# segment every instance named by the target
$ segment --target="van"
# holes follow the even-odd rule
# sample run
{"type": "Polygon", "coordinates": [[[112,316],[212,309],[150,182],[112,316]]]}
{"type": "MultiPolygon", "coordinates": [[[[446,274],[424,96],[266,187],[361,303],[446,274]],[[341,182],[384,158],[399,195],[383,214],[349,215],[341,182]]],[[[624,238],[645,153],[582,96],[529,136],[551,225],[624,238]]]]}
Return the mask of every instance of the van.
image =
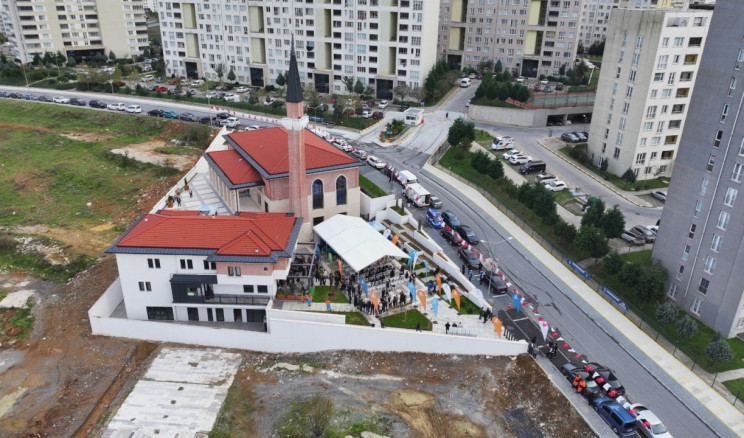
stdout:
{"type": "Polygon", "coordinates": [[[499,150],[510,149],[514,147],[514,139],[510,136],[500,136],[494,138],[491,146],[491,150],[499,150]]]}
{"type": "Polygon", "coordinates": [[[522,165],[519,170],[520,173],[524,175],[535,173],[540,173],[545,172],[546,168],[545,162],[537,160],[538,161],[531,161],[522,165]]]}
{"type": "Polygon", "coordinates": [[[418,182],[417,178],[412,172],[405,170],[401,170],[398,174],[398,178],[397,176],[398,181],[401,185],[405,187],[409,184],[416,183],[418,182]]]}
{"type": "Polygon", "coordinates": [[[621,436],[633,436],[636,432],[636,418],[631,414],[621,405],[617,402],[607,397],[600,397],[593,401],[594,408],[615,433],[621,436]]]}
{"type": "Polygon", "coordinates": [[[404,196],[412,203],[417,207],[421,207],[428,206],[430,201],[431,193],[418,183],[411,183],[406,186],[406,188],[404,192],[404,196]]]}
{"type": "Polygon", "coordinates": [[[540,185],[548,184],[549,183],[556,180],[556,178],[554,175],[547,173],[539,173],[534,179],[534,181],[540,185]]]}
{"type": "Polygon", "coordinates": [[[465,88],[469,87],[471,84],[471,79],[469,78],[462,78],[460,81],[460,87],[465,88]]]}

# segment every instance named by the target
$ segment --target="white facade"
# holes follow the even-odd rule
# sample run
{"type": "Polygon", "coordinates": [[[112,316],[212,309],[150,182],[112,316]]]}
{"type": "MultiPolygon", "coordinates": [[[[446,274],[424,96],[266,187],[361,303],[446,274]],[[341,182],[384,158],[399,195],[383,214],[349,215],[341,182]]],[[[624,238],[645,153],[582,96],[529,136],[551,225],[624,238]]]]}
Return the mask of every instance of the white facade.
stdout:
{"type": "Polygon", "coordinates": [[[149,44],[146,25],[143,0],[29,0],[21,1],[1,0],[0,5],[0,13],[6,34],[12,46],[12,55],[25,63],[32,61],[35,54],[62,52],[65,56],[74,55],[79,60],[96,52],[101,52],[107,55],[112,50],[118,58],[139,55],[149,44]]]}
{"type": "Polygon", "coordinates": [[[588,149],[589,157],[595,165],[600,165],[603,159],[608,159],[608,172],[619,176],[629,169],[636,173],[637,179],[649,179],[671,175],[673,162],[684,125],[712,12],[704,10],[627,10],[619,9],[613,12],[603,59],[602,71],[595,102],[588,149]]]}
{"type": "Polygon", "coordinates": [[[613,9],[663,9],[675,7],[682,8],[688,3],[684,1],[658,0],[584,0],[582,4],[580,35],[580,40],[586,49],[595,42],[599,43],[605,39],[609,25],[610,14],[613,9]]]}
{"type": "Polygon", "coordinates": [[[343,77],[353,77],[377,90],[377,97],[384,97],[396,85],[404,83],[413,88],[420,87],[429,71],[436,61],[436,38],[439,2],[419,0],[406,1],[390,0],[347,2],[316,2],[267,0],[262,2],[235,1],[231,2],[198,0],[188,3],[163,1],[158,4],[167,74],[218,79],[217,71],[224,65],[223,81],[232,68],[238,82],[259,86],[274,84],[279,73],[285,74],[288,68],[291,38],[294,34],[300,77],[304,85],[313,85],[319,92],[346,93],[343,77]]]}

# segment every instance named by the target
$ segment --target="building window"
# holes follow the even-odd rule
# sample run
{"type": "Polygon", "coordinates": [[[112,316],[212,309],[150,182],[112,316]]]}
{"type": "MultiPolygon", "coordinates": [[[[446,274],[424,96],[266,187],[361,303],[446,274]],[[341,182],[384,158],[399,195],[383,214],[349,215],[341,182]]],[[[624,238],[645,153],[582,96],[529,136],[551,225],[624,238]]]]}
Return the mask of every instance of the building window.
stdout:
{"type": "Polygon", "coordinates": [[[655,73],[654,76],[653,81],[657,82],[658,81],[663,81],[664,79],[664,73],[662,72],[657,72],[659,73],[655,73]]]}
{"type": "Polygon", "coordinates": [[[724,205],[731,207],[733,207],[735,203],[738,194],[738,190],[733,188],[729,187],[726,192],[724,200],[724,205]]]}
{"type": "Polygon", "coordinates": [[[322,216],[318,217],[314,217],[313,220],[313,226],[317,225],[323,222],[324,221],[324,217],[322,216]]]}
{"type": "Polygon", "coordinates": [[[736,326],[738,330],[739,329],[743,327],[744,327],[744,317],[740,318],[739,319],[736,326]]]}
{"type": "Polygon", "coordinates": [[[729,105],[728,104],[724,104],[721,115],[720,122],[724,123],[726,119],[728,114],[729,109],[729,105]]]}
{"type": "Polygon", "coordinates": [[[266,285],[258,285],[257,288],[257,292],[260,293],[268,293],[268,286],[266,285]]]}
{"type": "Polygon", "coordinates": [[[713,147],[718,148],[722,139],[723,131],[721,130],[717,130],[715,135],[714,140],[713,147]]]}
{"type": "Polygon", "coordinates": [[[682,260],[687,260],[689,256],[691,248],[691,245],[687,244],[684,249],[683,252],[682,256],[682,260]]]}
{"type": "Polygon", "coordinates": [[[730,213],[729,213],[725,211],[720,211],[719,216],[717,223],[717,228],[718,228],[722,230],[726,230],[728,226],[730,219],[730,213]]]}
{"type": "Polygon", "coordinates": [[[678,280],[682,280],[684,271],[685,269],[684,265],[680,265],[678,272],[676,275],[676,279],[678,280]]]}
{"type": "Polygon", "coordinates": [[[649,131],[653,129],[653,123],[655,122],[650,121],[648,122],[644,122],[643,127],[642,129],[645,131],[649,131]]]}
{"type": "Polygon", "coordinates": [[[336,205],[347,205],[347,181],[344,175],[337,177],[336,184],[336,205]]]}
{"type": "Polygon", "coordinates": [[[722,236],[717,234],[714,234],[712,240],[711,249],[716,252],[719,252],[721,247],[722,247],[722,236]]]}
{"type": "Polygon", "coordinates": [[[149,320],[174,320],[173,308],[169,307],[146,307],[147,315],[149,320]]]}
{"type": "Polygon", "coordinates": [[[700,282],[698,290],[702,293],[706,295],[707,291],[709,284],[709,280],[703,277],[700,282]]]}
{"type": "Polygon", "coordinates": [[[670,298],[674,299],[676,297],[678,290],[678,286],[676,283],[672,283],[667,294],[670,298]]]}
{"type": "Polygon", "coordinates": [[[744,165],[740,163],[735,163],[731,179],[736,182],[740,182],[742,177],[742,173],[744,172],[744,165]]]}
{"type": "Polygon", "coordinates": [[[696,297],[690,310],[693,314],[698,315],[703,302],[701,298],[697,297],[696,297]]]}
{"type": "Polygon", "coordinates": [[[691,225],[690,229],[688,233],[688,238],[693,240],[696,229],[696,224],[691,224],[691,225]]]}
{"type": "Polygon", "coordinates": [[[139,283],[138,281],[139,289],[140,291],[144,291],[151,292],[152,290],[151,286],[151,282],[144,282],[140,281],[139,283]]]}
{"type": "Polygon", "coordinates": [[[161,268],[160,261],[159,259],[155,258],[147,258],[148,266],[151,269],[159,269],[161,268]]]}
{"type": "Polygon", "coordinates": [[[647,108],[646,117],[647,118],[655,118],[656,114],[657,107],[655,106],[650,106],[647,108]]]}
{"type": "Polygon", "coordinates": [[[735,77],[731,77],[728,93],[728,97],[731,97],[733,94],[736,88],[737,84],[737,78],[735,77]]]}
{"type": "Polygon", "coordinates": [[[703,178],[701,185],[700,195],[702,196],[706,194],[707,192],[707,187],[709,182],[708,178],[703,178]]]}
{"type": "Polygon", "coordinates": [[[618,159],[620,154],[620,150],[619,148],[616,148],[614,149],[613,158],[618,159]]]}
{"type": "Polygon", "coordinates": [[[203,262],[204,270],[216,270],[216,262],[215,262],[204,260],[203,262]]]}
{"type": "Polygon", "coordinates": [[[716,258],[707,255],[704,267],[705,272],[710,273],[708,274],[713,274],[715,270],[716,264],[717,263],[716,258]]]}
{"type": "Polygon", "coordinates": [[[243,285],[243,292],[246,293],[254,293],[254,285],[243,285]]]}
{"type": "Polygon", "coordinates": [[[707,162],[706,169],[709,173],[710,172],[712,171],[715,164],[716,159],[716,155],[714,154],[710,154],[709,157],[708,164],[707,162]]]}
{"type": "Polygon", "coordinates": [[[640,153],[636,155],[635,165],[642,165],[645,163],[646,153],[640,153]]]}
{"type": "Polygon", "coordinates": [[[698,200],[697,200],[694,212],[694,217],[699,217],[700,214],[702,209],[702,201],[698,200]]]}
{"type": "Polygon", "coordinates": [[[323,209],[323,184],[321,180],[314,180],[312,187],[312,191],[313,209],[323,209]]]}
{"type": "Polygon", "coordinates": [[[180,259],[180,265],[181,269],[193,269],[193,261],[190,259],[180,259]]]}
{"type": "Polygon", "coordinates": [[[739,49],[738,55],[737,57],[737,61],[735,65],[735,69],[740,70],[744,64],[744,49],[739,49]]]}
{"type": "Polygon", "coordinates": [[[216,310],[215,308],[216,317],[216,321],[224,322],[224,309],[222,308],[217,308],[216,310]]]}
{"type": "Polygon", "coordinates": [[[237,266],[228,266],[228,276],[241,276],[241,267],[237,266]]]}

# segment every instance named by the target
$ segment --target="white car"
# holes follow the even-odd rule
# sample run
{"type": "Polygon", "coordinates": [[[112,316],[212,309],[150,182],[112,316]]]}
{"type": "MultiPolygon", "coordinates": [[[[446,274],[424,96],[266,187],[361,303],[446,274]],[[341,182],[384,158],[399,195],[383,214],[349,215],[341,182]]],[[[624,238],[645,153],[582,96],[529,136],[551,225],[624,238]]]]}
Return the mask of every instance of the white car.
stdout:
{"type": "Polygon", "coordinates": [[[354,148],[345,141],[346,140],[340,139],[335,139],[331,141],[331,144],[340,149],[346,152],[351,152],[354,148]]]}
{"type": "Polygon", "coordinates": [[[522,152],[519,151],[515,149],[511,149],[509,150],[503,154],[502,153],[502,158],[506,160],[510,159],[513,155],[522,155],[522,152]]]}
{"type": "Polygon", "coordinates": [[[202,79],[199,79],[192,81],[190,85],[193,86],[199,86],[204,84],[204,81],[202,79]]]}
{"type": "Polygon", "coordinates": [[[375,168],[380,169],[385,168],[386,164],[376,157],[370,154],[367,158],[367,163],[371,165],[371,166],[375,168]]]}
{"type": "Polygon", "coordinates": [[[70,100],[71,99],[61,96],[54,96],[52,100],[55,103],[69,104],[70,100]]]}
{"type": "Polygon", "coordinates": [[[468,99],[465,104],[466,107],[469,107],[471,102],[471,99],[468,99]]]}
{"type": "Polygon", "coordinates": [[[126,105],[122,103],[114,103],[107,105],[107,109],[112,110],[124,111],[126,109],[126,105]]]}
{"type": "Polygon", "coordinates": [[[545,184],[544,187],[549,190],[554,192],[561,191],[562,191],[568,188],[565,182],[560,180],[554,180],[549,183],[545,184]]]}
{"type": "Polygon", "coordinates": [[[238,118],[233,116],[227,118],[220,121],[220,125],[222,126],[226,126],[230,128],[235,128],[240,123],[238,118]]]}
{"type": "Polygon", "coordinates": [[[379,109],[383,109],[387,107],[389,104],[390,103],[386,100],[381,100],[377,105],[379,109]]]}
{"type": "Polygon", "coordinates": [[[138,105],[130,105],[125,108],[125,110],[126,112],[131,113],[141,113],[142,111],[140,106],[138,105]]]}
{"type": "Polygon", "coordinates": [[[660,228],[656,225],[651,225],[644,227],[653,234],[656,235],[658,234],[658,229],[660,228]]]}
{"type": "Polygon", "coordinates": [[[237,97],[239,97],[236,94],[232,93],[228,93],[223,96],[223,99],[228,100],[233,100],[237,97]]]}
{"type": "Polygon", "coordinates": [[[666,427],[654,413],[644,406],[636,403],[625,407],[630,413],[636,417],[636,424],[638,432],[643,436],[647,438],[672,438],[666,427]]]}
{"type": "Polygon", "coordinates": [[[525,82],[525,78],[523,76],[519,76],[516,81],[519,83],[523,83],[525,82]]]}
{"type": "Polygon", "coordinates": [[[237,87],[234,91],[237,93],[244,93],[250,90],[249,89],[249,88],[242,86],[241,87],[237,87]]]}
{"type": "Polygon", "coordinates": [[[520,154],[518,155],[514,155],[509,158],[509,163],[513,164],[514,165],[521,164],[525,164],[533,160],[531,156],[522,155],[520,154]]]}
{"type": "Polygon", "coordinates": [[[253,131],[257,130],[262,129],[262,126],[258,125],[252,125],[245,128],[244,131],[253,131]]]}

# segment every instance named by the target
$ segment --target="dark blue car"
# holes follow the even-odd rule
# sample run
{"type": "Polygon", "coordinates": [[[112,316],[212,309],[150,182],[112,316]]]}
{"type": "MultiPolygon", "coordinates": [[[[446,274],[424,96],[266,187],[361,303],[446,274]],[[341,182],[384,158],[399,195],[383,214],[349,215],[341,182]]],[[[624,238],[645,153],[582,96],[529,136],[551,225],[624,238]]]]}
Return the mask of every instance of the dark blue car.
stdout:
{"type": "Polygon", "coordinates": [[[442,219],[442,215],[435,209],[431,208],[427,210],[426,219],[428,220],[426,221],[436,229],[442,229],[444,226],[444,220],[442,219]]]}

